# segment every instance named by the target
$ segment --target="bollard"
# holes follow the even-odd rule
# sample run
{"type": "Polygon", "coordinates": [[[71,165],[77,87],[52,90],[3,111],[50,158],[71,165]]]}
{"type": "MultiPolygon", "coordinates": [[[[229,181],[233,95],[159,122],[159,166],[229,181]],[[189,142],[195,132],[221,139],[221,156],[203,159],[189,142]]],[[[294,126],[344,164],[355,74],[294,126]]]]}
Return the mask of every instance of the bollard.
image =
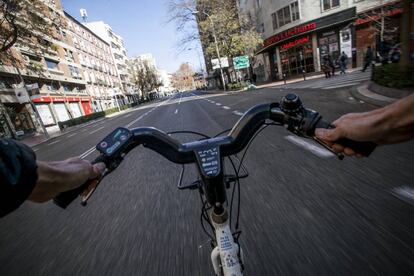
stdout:
{"type": "Polygon", "coordinates": [[[286,74],[285,73],[283,74],[284,84],[286,84],[286,74]]]}
{"type": "Polygon", "coordinates": [[[305,70],[302,70],[303,76],[304,81],[306,81],[306,74],[305,76],[306,72],[305,70]]]}

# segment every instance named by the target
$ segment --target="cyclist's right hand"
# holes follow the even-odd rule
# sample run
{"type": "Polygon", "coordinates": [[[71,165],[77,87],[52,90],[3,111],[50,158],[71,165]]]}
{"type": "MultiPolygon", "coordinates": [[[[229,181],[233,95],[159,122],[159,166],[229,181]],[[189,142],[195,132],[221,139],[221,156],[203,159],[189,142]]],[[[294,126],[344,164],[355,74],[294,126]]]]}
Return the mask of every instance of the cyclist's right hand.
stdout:
{"type": "Polygon", "coordinates": [[[344,153],[344,155],[361,157],[363,156],[354,150],[339,143],[335,143],[340,139],[345,138],[356,141],[372,141],[377,144],[380,143],[384,136],[385,129],[383,129],[377,124],[381,119],[382,114],[376,110],[375,111],[362,113],[350,113],[341,117],[331,124],[336,128],[326,129],[319,128],[315,130],[316,137],[322,140],[330,146],[336,153],[344,153]]]}

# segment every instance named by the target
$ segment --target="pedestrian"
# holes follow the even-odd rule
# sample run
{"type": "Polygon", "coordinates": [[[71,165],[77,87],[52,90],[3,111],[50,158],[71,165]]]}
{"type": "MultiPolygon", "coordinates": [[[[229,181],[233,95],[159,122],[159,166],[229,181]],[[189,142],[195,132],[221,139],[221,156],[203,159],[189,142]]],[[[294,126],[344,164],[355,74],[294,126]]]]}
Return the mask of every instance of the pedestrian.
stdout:
{"type": "Polygon", "coordinates": [[[330,73],[331,71],[329,64],[328,56],[324,56],[323,59],[322,66],[322,70],[325,74],[326,79],[331,77],[330,73]]]}
{"type": "Polygon", "coordinates": [[[256,83],[257,77],[257,76],[254,72],[252,75],[252,79],[253,83],[256,83]]]}
{"type": "Polygon", "coordinates": [[[365,71],[370,64],[372,64],[373,56],[373,52],[370,45],[369,47],[368,45],[367,50],[367,51],[365,55],[365,59],[364,68],[363,66],[362,72],[366,72],[365,71]]]}
{"type": "Polygon", "coordinates": [[[348,57],[345,53],[344,51],[343,51],[339,58],[340,70],[340,74],[344,74],[347,72],[345,72],[347,68],[346,69],[347,65],[348,57]]]}
{"type": "Polygon", "coordinates": [[[330,55],[326,56],[328,57],[329,66],[332,71],[332,76],[336,75],[335,74],[335,65],[333,60],[331,56],[330,55]]]}

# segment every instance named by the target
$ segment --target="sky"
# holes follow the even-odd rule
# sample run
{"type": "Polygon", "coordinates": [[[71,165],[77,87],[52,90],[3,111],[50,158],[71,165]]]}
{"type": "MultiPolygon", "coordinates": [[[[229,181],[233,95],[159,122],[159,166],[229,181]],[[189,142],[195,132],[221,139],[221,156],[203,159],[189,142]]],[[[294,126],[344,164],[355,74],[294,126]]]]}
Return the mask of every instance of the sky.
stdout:
{"type": "Polygon", "coordinates": [[[181,63],[189,62],[195,70],[199,70],[200,66],[199,55],[196,50],[190,50],[179,53],[176,46],[178,42],[178,34],[173,23],[166,23],[167,7],[167,0],[62,0],[65,11],[82,22],[79,9],[83,8],[87,10],[88,18],[88,22],[99,21],[103,21],[111,26],[115,33],[122,36],[128,53],[128,57],[133,57],[142,54],[152,53],[155,58],[158,68],[166,70],[170,73],[177,71],[181,63]]]}

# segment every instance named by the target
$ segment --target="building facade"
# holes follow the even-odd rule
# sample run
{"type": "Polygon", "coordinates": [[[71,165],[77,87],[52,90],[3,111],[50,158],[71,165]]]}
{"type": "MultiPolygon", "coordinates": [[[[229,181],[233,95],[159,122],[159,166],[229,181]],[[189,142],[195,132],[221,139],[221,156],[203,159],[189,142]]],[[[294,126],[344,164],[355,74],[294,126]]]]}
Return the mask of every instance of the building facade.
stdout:
{"type": "MultiPolygon", "coordinates": [[[[91,99],[86,90],[86,81],[82,74],[81,67],[76,61],[75,55],[76,50],[72,44],[64,39],[61,30],[57,30],[53,35],[45,35],[41,42],[43,50],[36,49],[29,46],[23,46],[17,43],[11,48],[12,53],[19,62],[0,63],[0,99],[2,111],[0,115],[0,136],[13,137],[21,137],[35,132],[40,128],[32,108],[27,100],[22,101],[18,96],[25,92],[29,87],[33,88],[38,87],[38,95],[33,99],[34,105],[41,117],[43,124],[47,126],[53,126],[59,122],[91,113],[91,99]]],[[[64,15],[60,1],[48,1],[43,1],[47,7],[44,16],[58,16],[63,19],[64,15]]]]}
{"type": "Polygon", "coordinates": [[[399,18],[402,11],[399,1],[382,0],[284,0],[279,1],[261,0],[238,0],[239,13],[256,18],[257,29],[263,34],[264,46],[259,50],[253,63],[253,69],[257,76],[258,81],[273,81],[300,74],[321,71],[321,61],[324,56],[329,55],[336,61],[341,52],[345,52],[349,59],[349,63],[352,67],[361,66],[367,46],[378,48],[380,43],[377,18],[383,18],[377,14],[381,13],[387,22],[393,21],[387,29],[383,31],[394,44],[398,43],[399,18]]]}
{"type": "Polygon", "coordinates": [[[102,21],[95,22],[91,22],[85,24],[88,28],[99,36],[108,43],[109,43],[115,64],[117,73],[121,81],[122,86],[120,91],[116,94],[120,97],[125,95],[127,98],[122,100],[126,103],[133,101],[134,97],[134,92],[129,75],[127,63],[128,63],[127,51],[126,51],[122,37],[114,32],[110,26],[102,21]]]}
{"type": "Polygon", "coordinates": [[[73,44],[77,54],[69,53],[74,62],[82,66],[82,73],[86,82],[86,90],[88,94],[92,99],[92,108],[95,112],[117,107],[116,96],[116,92],[120,90],[122,86],[111,50],[110,44],[97,35],[66,12],[65,13],[67,20],[67,26],[64,34],[64,38],[68,43],[73,44]]]}

